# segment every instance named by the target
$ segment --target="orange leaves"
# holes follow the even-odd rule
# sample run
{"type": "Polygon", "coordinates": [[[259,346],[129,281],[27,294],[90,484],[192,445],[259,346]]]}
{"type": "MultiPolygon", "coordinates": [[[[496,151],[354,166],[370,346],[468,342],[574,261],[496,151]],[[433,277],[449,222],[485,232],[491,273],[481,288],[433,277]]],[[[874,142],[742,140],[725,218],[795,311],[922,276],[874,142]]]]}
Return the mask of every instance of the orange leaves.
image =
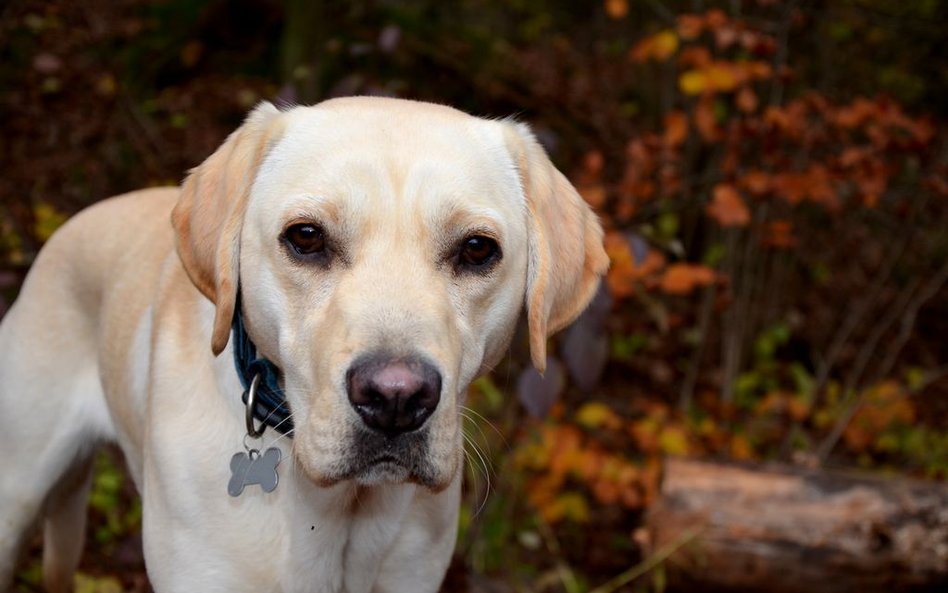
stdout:
{"type": "Polygon", "coordinates": [[[878,446],[878,436],[894,427],[908,427],[914,423],[916,416],[915,410],[903,386],[896,381],[885,381],[864,393],[864,402],[844,431],[843,437],[847,445],[855,451],[864,451],[878,446]]]}
{"type": "Polygon", "coordinates": [[[791,419],[796,422],[804,422],[811,414],[811,405],[807,398],[803,395],[782,391],[773,391],[762,398],[756,407],[756,415],[763,416],[769,414],[776,414],[780,415],[785,414],[791,419]]]}
{"type": "Polygon", "coordinates": [[[765,246],[777,249],[788,249],[797,246],[797,240],[793,232],[793,224],[788,220],[777,220],[766,223],[762,239],[765,246]]]}
{"type": "Polygon", "coordinates": [[[837,110],[835,114],[835,124],[842,128],[854,128],[865,125],[868,121],[879,116],[880,111],[877,104],[865,98],[858,98],[850,104],[842,107],[837,110]]]}
{"type": "Polygon", "coordinates": [[[793,205],[807,199],[822,205],[829,211],[837,211],[840,205],[837,189],[829,169],[822,164],[812,163],[806,170],[798,172],[794,171],[783,172],[773,175],[773,187],[777,194],[789,203],[793,205]]]}
{"type": "Polygon", "coordinates": [[[645,415],[629,423],[626,430],[635,443],[636,448],[644,453],[652,455],[685,455],[695,453],[698,449],[689,429],[664,405],[652,403],[645,408],[645,415]]]}
{"type": "Polygon", "coordinates": [[[578,192],[591,207],[600,211],[606,203],[607,193],[602,181],[602,174],[604,166],[604,156],[602,152],[597,150],[587,152],[583,160],[581,169],[574,182],[578,192]]]}
{"type": "Polygon", "coordinates": [[[686,139],[688,131],[688,121],[685,113],[679,110],[674,110],[664,115],[664,131],[663,140],[668,147],[675,148],[679,147],[686,139]]]}
{"type": "Polygon", "coordinates": [[[756,111],[758,106],[758,99],[756,93],[748,86],[743,86],[738,93],[736,97],[736,104],[741,111],[745,113],[751,113],[756,111]]]}
{"type": "Polygon", "coordinates": [[[750,212],[740,195],[735,187],[729,184],[722,183],[717,185],[714,189],[711,203],[706,208],[707,215],[718,222],[722,226],[726,227],[739,226],[746,226],[750,221],[750,212]]]}
{"type": "Polygon", "coordinates": [[[770,53],[775,45],[770,37],[752,29],[738,19],[732,19],[719,9],[712,9],[703,14],[685,14],[678,17],[676,24],[677,38],[690,43],[680,53],[679,64],[683,69],[678,78],[678,89],[687,96],[742,91],[739,97],[739,107],[747,113],[756,109],[756,95],[747,87],[751,81],[772,78],[771,66],[765,61],[748,59],[747,55],[760,56],[770,53]],[[718,53],[737,47],[743,50],[743,55],[737,59],[712,59],[708,49],[697,43],[706,31],[713,36],[718,53]]]}
{"type": "Polygon", "coordinates": [[[800,139],[807,126],[807,118],[809,115],[809,110],[805,103],[801,101],[793,101],[782,107],[772,106],[767,107],[764,113],[763,121],[766,126],[775,131],[785,135],[791,139],[800,139]]]}
{"type": "Polygon", "coordinates": [[[604,0],[604,8],[607,15],[614,20],[620,20],[628,16],[629,8],[628,0],[604,0]]]}
{"type": "MultiPolygon", "coordinates": [[[[577,483],[586,487],[598,504],[621,505],[626,508],[637,509],[644,506],[657,489],[658,472],[651,470],[651,463],[643,467],[620,454],[607,451],[598,441],[567,424],[545,424],[540,426],[532,441],[518,450],[514,456],[514,464],[535,473],[528,488],[528,501],[547,522],[553,523],[564,520],[583,522],[588,518],[589,506],[585,495],[568,485],[577,483]]],[[[596,404],[594,408],[585,407],[581,411],[585,420],[595,419],[597,430],[618,430],[622,424],[622,420],[602,404],[596,404]],[[601,425],[604,419],[611,428],[601,425]]]]}
{"type": "Polygon", "coordinates": [[[677,34],[672,30],[663,30],[640,41],[633,47],[630,53],[630,58],[636,62],[644,62],[650,60],[661,61],[665,61],[675,54],[679,46],[679,39],[677,34]]]}
{"type": "Polygon", "coordinates": [[[753,446],[746,436],[740,433],[736,433],[731,437],[728,452],[733,459],[743,461],[752,460],[754,456],[753,446]]]}
{"type": "MultiPolygon", "coordinates": [[[[673,29],[658,31],[638,42],[618,66],[641,78],[643,91],[631,95],[622,112],[631,134],[623,152],[589,151],[572,177],[584,199],[598,209],[610,230],[604,241],[612,264],[605,281],[615,304],[609,324],[613,365],[656,391],[663,409],[643,409],[644,393],[623,399],[612,384],[608,399],[581,403],[566,397],[557,418],[546,425],[531,424],[533,459],[518,458],[529,476],[529,502],[548,521],[584,521],[601,504],[637,509],[647,501],[654,483],[650,471],[665,455],[729,455],[739,459],[760,459],[776,453],[810,449],[847,418],[848,407],[816,388],[808,366],[788,364],[790,356],[810,356],[809,332],[820,332],[820,303],[844,293],[837,288],[859,278],[836,267],[849,265],[847,250],[867,239],[878,250],[871,224],[863,236],[835,235],[850,224],[839,217],[855,214],[854,221],[914,213],[916,194],[948,196],[948,168],[939,162],[930,121],[910,117],[889,99],[862,99],[840,104],[816,93],[797,95],[807,73],[791,81],[765,59],[767,38],[720,11],[678,17],[673,29]],[[764,316],[782,317],[788,337],[766,350],[753,339],[764,316]],[[716,338],[729,333],[745,335],[713,355],[693,348],[696,342],[718,351],[716,338]],[[691,389],[683,414],[674,408],[675,389],[683,384],[691,389]],[[689,380],[689,356],[702,356],[693,385],[689,380]],[[855,212],[875,206],[880,212],[855,212]],[[778,76],[784,92],[775,92],[778,76]],[[722,404],[723,392],[734,396],[722,404]]],[[[849,452],[883,455],[878,434],[903,439],[900,427],[915,418],[910,400],[882,389],[857,411],[840,439],[849,452]]],[[[843,366],[854,355],[840,354],[843,366]]]]}
{"type": "Polygon", "coordinates": [[[690,46],[682,49],[678,58],[678,65],[681,67],[687,67],[693,69],[699,69],[708,66],[712,61],[711,53],[707,48],[700,46],[690,46]]]}
{"type": "Polygon", "coordinates": [[[858,192],[858,197],[863,205],[870,208],[875,207],[888,185],[891,174],[890,168],[882,159],[877,150],[866,146],[852,146],[844,149],[838,157],[838,164],[846,173],[846,177],[851,180],[858,192]]]}
{"type": "Polygon", "coordinates": [[[736,47],[755,55],[767,55],[774,52],[776,45],[772,37],[752,29],[742,20],[731,18],[723,11],[719,9],[712,9],[702,14],[683,14],[678,16],[676,20],[676,29],[681,38],[690,41],[696,41],[706,31],[713,36],[717,50],[725,50],[736,47]]]}
{"type": "Polygon", "coordinates": [[[610,258],[611,263],[606,279],[607,285],[612,295],[616,298],[626,298],[635,294],[636,287],[646,279],[652,277],[664,267],[665,259],[660,253],[651,249],[638,261],[626,236],[621,233],[613,231],[608,233],[605,238],[605,249],[610,258]]]}
{"type": "Polygon", "coordinates": [[[717,279],[717,274],[712,269],[702,265],[682,262],[674,263],[666,266],[666,259],[659,252],[646,246],[647,252],[641,255],[638,262],[627,237],[621,233],[613,232],[607,233],[605,240],[606,250],[611,260],[611,265],[606,278],[606,282],[611,294],[618,299],[631,297],[640,289],[650,290],[656,288],[669,295],[680,296],[688,295],[699,287],[713,284],[717,279]]]}
{"type": "Polygon", "coordinates": [[[687,263],[676,263],[669,266],[662,277],[660,283],[661,291],[671,295],[687,295],[699,287],[713,284],[717,278],[714,271],[706,266],[687,263]]]}
{"type": "Polygon", "coordinates": [[[758,61],[725,61],[717,60],[685,71],[678,77],[679,89],[686,95],[696,95],[704,93],[731,92],[756,80],[766,79],[772,77],[772,70],[766,62],[758,61]]]}
{"type": "Polygon", "coordinates": [[[691,41],[697,39],[703,31],[705,26],[705,20],[702,15],[692,14],[682,14],[677,17],[677,23],[676,28],[679,34],[683,39],[691,41]]]}
{"type": "Polygon", "coordinates": [[[948,175],[941,174],[935,174],[928,176],[925,180],[925,186],[930,190],[942,197],[948,197],[948,175]]]}
{"type": "Polygon", "coordinates": [[[712,143],[718,141],[721,136],[717,123],[715,114],[713,101],[710,95],[705,95],[696,103],[693,114],[694,123],[700,135],[705,142],[712,143]]]}
{"type": "Polygon", "coordinates": [[[759,169],[751,169],[742,176],[738,182],[739,186],[748,192],[753,196],[760,197],[768,193],[771,189],[772,181],[771,176],[759,169]]]}
{"type": "Polygon", "coordinates": [[[739,69],[729,62],[715,61],[700,69],[693,69],[683,72],[679,78],[679,89],[687,95],[695,95],[707,92],[730,92],[736,89],[740,81],[739,69]]]}
{"type": "Polygon", "coordinates": [[[860,97],[848,104],[837,107],[827,106],[824,112],[829,122],[841,131],[854,132],[862,132],[876,148],[884,148],[888,146],[907,147],[914,145],[928,145],[934,138],[934,129],[930,120],[926,118],[913,119],[907,116],[898,104],[883,98],[871,99],[860,97]]]}

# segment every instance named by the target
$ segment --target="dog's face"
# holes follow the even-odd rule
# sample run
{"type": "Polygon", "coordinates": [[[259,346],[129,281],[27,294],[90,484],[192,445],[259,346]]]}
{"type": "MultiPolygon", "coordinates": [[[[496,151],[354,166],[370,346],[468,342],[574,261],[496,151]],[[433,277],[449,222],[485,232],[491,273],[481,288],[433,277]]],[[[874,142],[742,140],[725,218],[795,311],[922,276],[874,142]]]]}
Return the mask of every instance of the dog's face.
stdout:
{"type": "Polygon", "coordinates": [[[520,312],[527,304],[534,362],[542,368],[546,336],[577,316],[591,296],[606,265],[598,222],[565,179],[552,166],[523,125],[474,118],[445,107],[395,100],[362,98],[339,100],[281,113],[266,104],[187,180],[174,218],[181,258],[195,285],[218,305],[213,347],[218,353],[226,343],[238,284],[248,329],[259,350],[282,370],[287,399],[294,416],[294,456],[307,475],[320,486],[351,479],[363,484],[412,481],[437,490],[450,484],[463,458],[459,411],[469,382],[502,358],[520,312]]]}

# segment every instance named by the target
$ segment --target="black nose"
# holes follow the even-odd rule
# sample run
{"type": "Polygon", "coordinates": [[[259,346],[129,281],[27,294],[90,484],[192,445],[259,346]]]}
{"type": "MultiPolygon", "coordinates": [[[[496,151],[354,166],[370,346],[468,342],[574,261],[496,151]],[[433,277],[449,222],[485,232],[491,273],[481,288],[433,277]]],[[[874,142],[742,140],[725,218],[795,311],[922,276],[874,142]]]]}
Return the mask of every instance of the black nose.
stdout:
{"type": "Polygon", "coordinates": [[[412,359],[397,359],[373,356],[357,360],[347,372],[348,399],[368,427],[392,436],[418,429],[435,410],[440,400],[441,376],[433,366],[423,361],[412,359]]]}

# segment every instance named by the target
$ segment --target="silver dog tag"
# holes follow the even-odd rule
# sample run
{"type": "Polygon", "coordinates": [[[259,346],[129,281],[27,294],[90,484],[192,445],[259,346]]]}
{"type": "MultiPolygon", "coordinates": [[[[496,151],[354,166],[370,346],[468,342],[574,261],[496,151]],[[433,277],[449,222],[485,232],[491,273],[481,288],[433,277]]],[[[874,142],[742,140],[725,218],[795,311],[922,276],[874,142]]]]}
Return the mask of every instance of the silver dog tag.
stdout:
{"type": "Polygon", "coordinates": [[[245,453],[237,453],[231,458],[230,466],[232,474],[228,486],[228,494],[233,497],[238,497],[242,492],[246,484],[259,484],[265,492],[272,492],[277,486],[279,479],[277,467],[281,460],[281,450],[277,448],[270,448],[261,455],[257,449],[251,449],[245,453]]]}

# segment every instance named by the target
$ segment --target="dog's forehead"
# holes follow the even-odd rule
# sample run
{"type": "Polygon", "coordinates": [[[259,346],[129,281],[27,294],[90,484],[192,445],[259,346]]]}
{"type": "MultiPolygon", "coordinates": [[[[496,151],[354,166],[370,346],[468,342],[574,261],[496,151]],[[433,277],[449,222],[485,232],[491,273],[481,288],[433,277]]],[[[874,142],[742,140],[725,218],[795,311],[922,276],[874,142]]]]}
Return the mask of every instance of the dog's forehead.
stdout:
{"type": "Polygon", "coordinates": [[[370,137],[380,142],[389,141],[403,142],[426,141],[440,142],[446,139],[476,133],[477,128],[491,127],[492,121],[473,116],[448,106],[416,101],[375,97],[351,97],[331,100],[309,107],[295,108],[286,113],[292,125],[302,132],[308,128],[315,128],[325,134],[339,133],[342,138],[356,136],[370,137]]]}
{"type": "Polygon", "coordinates": [[[295,154],[302,156],[311,150],[371,152],[383,156],[419,156],[440,154],[446,157],[482,156],[503,143],[501,129],[497,122],[472,116],[449,107],[433,104],[402,100],[361,97],[332,100],[312,107],[296,108],[285,114],[284,140],[280,144],[292,146],[295,154]]]}
{"type": "Polygon", "coordinates": [[[386,197],[431,201],[474,206],[495,205],[508,216],[522,211],[519,173],[505,142],[503,123],[475,117],[445,106],[401,100],[370,98],[351,98],[331,101],[312,107],[294,109],[284,114],[283,133],[264,161],[256,183],[257,194],[279,200],[292,196],[311,196],[325,200],[372,196],[373,207],[383,207],[386,197]]]}

